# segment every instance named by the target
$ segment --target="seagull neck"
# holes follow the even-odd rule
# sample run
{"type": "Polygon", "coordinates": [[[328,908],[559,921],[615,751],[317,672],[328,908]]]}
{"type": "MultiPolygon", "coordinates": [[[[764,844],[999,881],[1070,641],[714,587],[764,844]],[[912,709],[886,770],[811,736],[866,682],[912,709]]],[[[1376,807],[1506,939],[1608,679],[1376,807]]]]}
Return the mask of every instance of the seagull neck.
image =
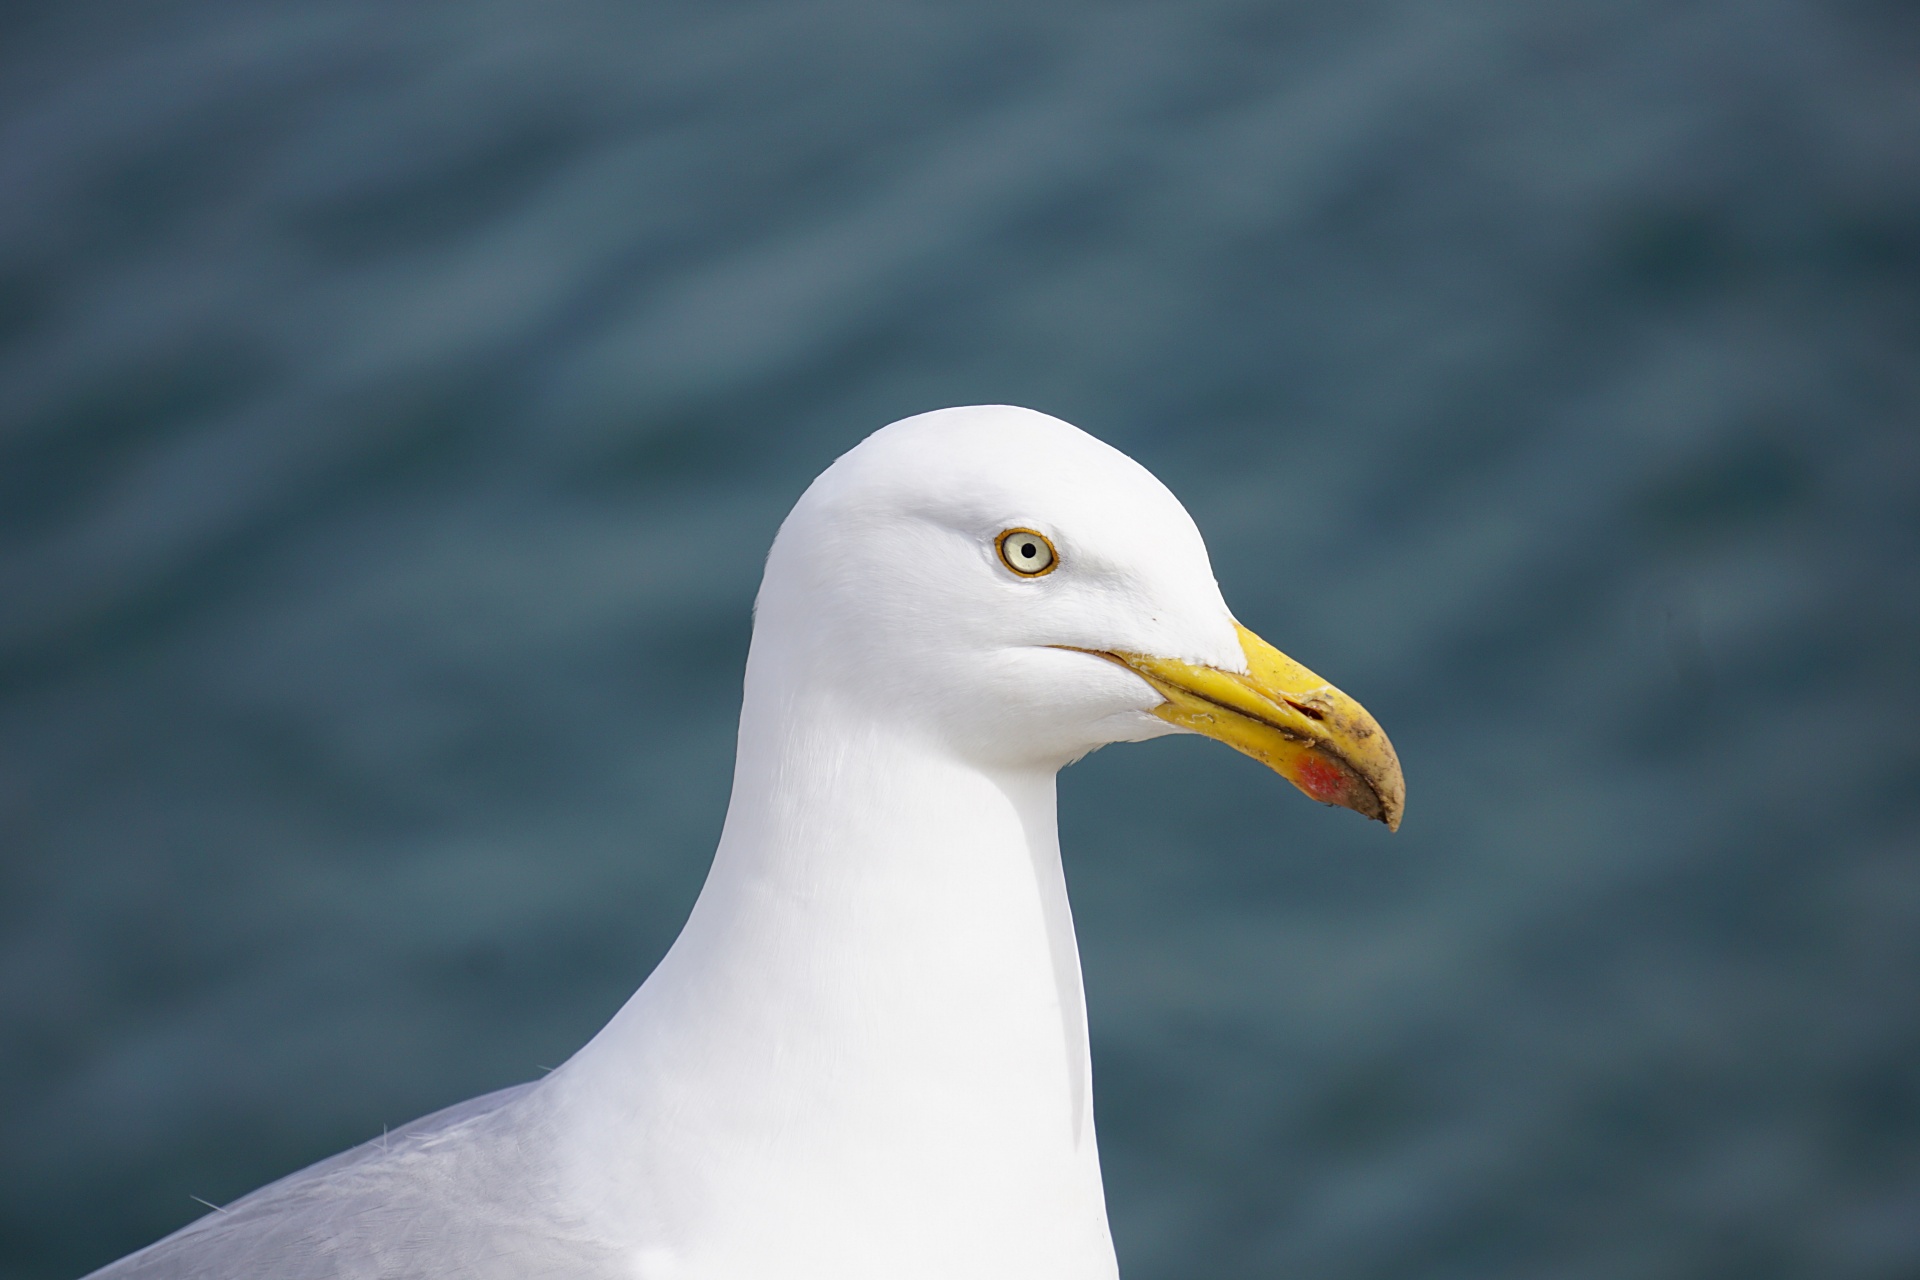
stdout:
{"type": "Polygon", "coordinates": [[[996,771],[969,764],[830,696],[757,699],[750,679],[732,801],[711,872],[686,927],[655,973],[602,1033],[551,1080],[566,1095],[623,1103],[591,1111],[630,1117],[640,1133],[581,1135],[588,1146],[641,1142],[657,1175],[683,1150],[688,1170],[715,1168],[715,1151],[747,1149],[771,1196],[786,1195],[810,1175],[886,1187],[899,1182],[980,1183],[1060,1203],[1033,1178],[1074,1184],[1074,1199],[1100,1202],[1089,1098],[1085,1018],[1078,959],[1059,858],[1052,770],[996,771]]]}

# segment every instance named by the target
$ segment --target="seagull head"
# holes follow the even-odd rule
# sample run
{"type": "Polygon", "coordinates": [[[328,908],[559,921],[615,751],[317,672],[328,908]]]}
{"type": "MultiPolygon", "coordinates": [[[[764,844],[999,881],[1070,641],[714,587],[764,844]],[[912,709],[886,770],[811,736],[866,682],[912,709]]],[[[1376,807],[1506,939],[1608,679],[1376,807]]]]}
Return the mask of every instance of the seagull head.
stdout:
{"type": "Polygon", "coordinates": [[[775,540],[758,600],[749,682],[778,698],[830,698],[863,717],[989,768],[1057,768],[1100,746],[1185,731],[1213,737],[1267,764],[1312,797],[1398,826],[1405,794],[1399,764],[1385,733],[1358,703],[1239,624],[1221,596],[1200,531],[1175,496],[1140,464],[1072,425],[1033,410],[978,405],[921,414],[878,430],[819,475],[788,516],[775,540]]]}

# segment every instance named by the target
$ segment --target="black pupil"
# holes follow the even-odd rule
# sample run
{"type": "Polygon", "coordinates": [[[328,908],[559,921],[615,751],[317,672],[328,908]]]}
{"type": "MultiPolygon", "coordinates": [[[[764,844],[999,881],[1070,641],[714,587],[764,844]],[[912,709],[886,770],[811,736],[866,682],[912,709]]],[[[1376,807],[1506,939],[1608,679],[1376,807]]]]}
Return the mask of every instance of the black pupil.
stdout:
{"type": "Polygon", "coordinates": [[[1037,549],[1034,543],[1028,542],[1021,545],[1021,554],[1027,558],[1032,558],[1037,555],[1037,549]]]}

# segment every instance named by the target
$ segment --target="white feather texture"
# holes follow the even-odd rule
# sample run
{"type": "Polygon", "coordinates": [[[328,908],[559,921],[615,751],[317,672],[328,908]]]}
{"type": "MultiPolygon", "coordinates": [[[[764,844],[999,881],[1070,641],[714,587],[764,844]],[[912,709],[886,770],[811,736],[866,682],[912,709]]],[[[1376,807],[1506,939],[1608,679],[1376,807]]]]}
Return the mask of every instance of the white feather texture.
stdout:
{"type": "Polygon", "coordinates": [[[632,1277],[649,1280],[1096,1280],[1115,1276],[1093,1128],[1084,1000],[1054,821],[1054,774],[1089,749],[1174,731],[1149,712],[1161,698],[1134,673],[1076,649],[1141,651],[1241,671],[1246,663],[1197,529],[1177,500],[1137,463],[1064,422],[1028,410],[990,405],[919,415],[878,431],[819,476],[784,523],[767,560],[746,674],[732,802],[709,877],[680,939],[631,1000],[587,1046],[543,1080],[458,1107],[274,1184],[97,1273],[114,1280],[252,1277],[632,1277]],[[999,563],[996,536],[1014,526],[1043,533],[1060,553],[1054,572],[1025,579],[999,563]]]}

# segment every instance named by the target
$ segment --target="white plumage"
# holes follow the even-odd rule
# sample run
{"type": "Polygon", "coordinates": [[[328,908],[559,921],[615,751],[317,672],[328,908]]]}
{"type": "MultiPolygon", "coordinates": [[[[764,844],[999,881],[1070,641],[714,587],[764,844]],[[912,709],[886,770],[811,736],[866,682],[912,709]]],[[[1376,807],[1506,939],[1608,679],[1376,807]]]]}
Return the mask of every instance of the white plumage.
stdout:
{"type": "Polygon", "coordinates": [[[732,802],[710,875],[685,929],[657,970],[590,1044],[544,1079],[455,1107],[271,1185],[96,1274],[102,1280],[619,1276],[651,1280],[1100,1280],[1116,1275],[1096,1154],[1080,971],[1057,845],[1053,778],[1063,765],[1103,744],[1173,732],[1165,690],[1118,659],[1135,654],[1242,677],[1249,661],[1194,524],[1176,499],[1138,464],[1065,423],[1024,409],[976,406],[913,417],[877,432],[819,476],[784,523],[768,558],[748,661],[732,802]],[[1000,559],[997,538],[1012,527],[1044,535],[1052,571],[1028,577],[1000,559]]]}

